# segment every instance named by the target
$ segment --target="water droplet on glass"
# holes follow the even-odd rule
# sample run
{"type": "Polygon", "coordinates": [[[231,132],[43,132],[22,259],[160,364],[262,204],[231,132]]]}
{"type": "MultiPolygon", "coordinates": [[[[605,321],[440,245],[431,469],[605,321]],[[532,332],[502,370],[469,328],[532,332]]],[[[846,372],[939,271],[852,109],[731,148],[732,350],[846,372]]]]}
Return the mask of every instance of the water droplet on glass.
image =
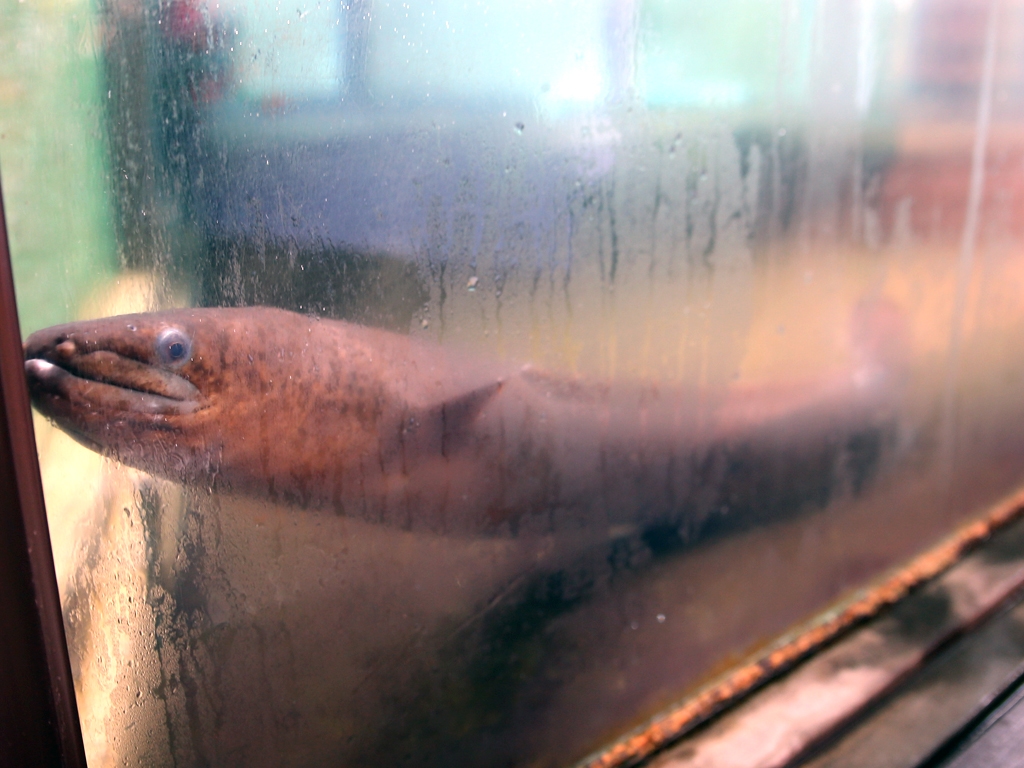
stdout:
{"type": "Polygon", "coordinates": [[[666,620],[666,615],[660,613],[656,615],[656,619],[658,623],[664,623],[666,620]]]}
{"type": "Polygon", "coordinates": [[[429,326],[429,320],[425,318],[421,321],[421,327],[426,330],[429,326]]]}
{"type": "Polygon", "coordinates": [[[524,123],[518,121],[515,125],[515,129],[517,133],[521,135],[524,131],[525,127],[524,123]]]}
{"type": "Polygon", "coordinates": [[[474,292],[478,284],[478,276],[471,276],[467,282],[467,289],[474,292]]]}

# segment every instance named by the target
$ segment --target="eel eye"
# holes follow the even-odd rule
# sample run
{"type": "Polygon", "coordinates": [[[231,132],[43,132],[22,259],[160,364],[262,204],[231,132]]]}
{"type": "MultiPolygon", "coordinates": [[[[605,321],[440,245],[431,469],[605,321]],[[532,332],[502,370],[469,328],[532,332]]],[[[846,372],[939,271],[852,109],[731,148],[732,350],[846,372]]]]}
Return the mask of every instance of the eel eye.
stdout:
{"type": "Polygon", "coordinates": [[[166,365],[179,366],[191,358],[191,340],[182,330],[175,328],[167,328],[161,332],[157,338],[156,349],[159,360],[166,365]]]}

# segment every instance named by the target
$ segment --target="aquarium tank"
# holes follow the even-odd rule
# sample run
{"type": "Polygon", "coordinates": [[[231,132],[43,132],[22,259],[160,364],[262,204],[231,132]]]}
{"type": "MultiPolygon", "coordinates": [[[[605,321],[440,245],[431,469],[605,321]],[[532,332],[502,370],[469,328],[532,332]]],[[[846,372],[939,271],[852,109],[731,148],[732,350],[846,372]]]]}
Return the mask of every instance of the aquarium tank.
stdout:
{"type": "Polygon", "coordinates": [[[0,0],[0,172],[54,561],[85,748],[90,766],[572,766],[792,636],[1015,490],[1024,480],[1024,349],[1024,5],[1016,0],[407,0],[0,0]]]}

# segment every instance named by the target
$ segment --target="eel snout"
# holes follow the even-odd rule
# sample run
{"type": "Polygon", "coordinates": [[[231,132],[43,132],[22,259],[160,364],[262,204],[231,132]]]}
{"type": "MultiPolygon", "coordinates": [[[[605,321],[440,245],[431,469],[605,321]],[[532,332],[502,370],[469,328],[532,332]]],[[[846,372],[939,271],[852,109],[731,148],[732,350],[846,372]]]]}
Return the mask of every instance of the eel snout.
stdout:
{"type": "Polygon", "coordinates": [[[99,411],[110,411],[156,415],[188,414],[205,407],[205,400],[198,388],[182,376],[164,368],[124,356],[110,350],[82,351],[71,338],[47,342],[32,335],[25,345],[25,370],[32,399],[43,412],[48,412],[47,403],[75,404],[99,411]]]}

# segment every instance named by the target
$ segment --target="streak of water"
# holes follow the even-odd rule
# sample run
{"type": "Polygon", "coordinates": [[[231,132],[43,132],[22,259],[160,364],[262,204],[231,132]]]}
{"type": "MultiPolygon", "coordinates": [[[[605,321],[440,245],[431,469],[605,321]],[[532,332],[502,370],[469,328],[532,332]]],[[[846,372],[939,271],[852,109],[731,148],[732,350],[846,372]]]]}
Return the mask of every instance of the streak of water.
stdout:
{"type": "Polygon", "coordinates": [[[941,445],[941,458],[937,465],[940,475],[948,478],[950,469],[956,456],[957,424],[956,403],[965,311],[973,269],[979,219],[985,180],[985,166],[991,118],[994,74],[996,60],[998,23],[1000,0],[991,0],[986,31],[984,56],[972,153],[970,182],[965,221],[960,246],[956,289],[950,331],[949,350],[943,398],[941,445]]]}

